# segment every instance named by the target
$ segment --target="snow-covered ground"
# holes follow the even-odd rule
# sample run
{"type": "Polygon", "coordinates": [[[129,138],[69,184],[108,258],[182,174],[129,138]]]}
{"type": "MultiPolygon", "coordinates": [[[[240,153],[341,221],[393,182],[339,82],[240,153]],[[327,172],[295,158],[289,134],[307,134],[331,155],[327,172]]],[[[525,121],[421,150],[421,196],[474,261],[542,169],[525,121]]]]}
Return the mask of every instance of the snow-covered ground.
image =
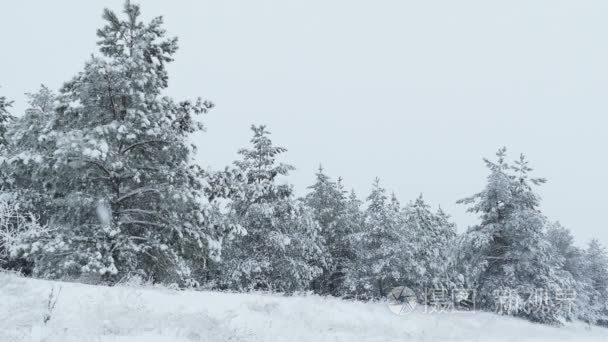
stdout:
{"type": "Polygon", "coordinates": [[[582,323],[574,323],[561,328],[544,326],[517,319],[486,313],[429,314],[420,311],[400,316],[393,314],[384,303],[364,303],[314,296],[287,297],[272,295],[185,291],[175,291],[157,288],[119,287],[106,287],[28,279],[0,272],[0,341],[103,342],[135,341],[140,342],[207,341],[453,341],[608,341],[608,329],[588,326],[582,323]],[[43,322],[48,312],[48,300],[50,292],[59,293],[56,305],[47,323],[43,322]]]}

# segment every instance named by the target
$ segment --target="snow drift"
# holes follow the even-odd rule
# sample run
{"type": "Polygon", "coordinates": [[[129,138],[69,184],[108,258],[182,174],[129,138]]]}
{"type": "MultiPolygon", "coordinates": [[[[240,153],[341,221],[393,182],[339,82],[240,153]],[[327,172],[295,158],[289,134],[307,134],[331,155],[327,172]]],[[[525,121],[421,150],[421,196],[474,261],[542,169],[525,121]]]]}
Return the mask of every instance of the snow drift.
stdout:
{"type": "Polygon", "coordinates": [[[392,313],[384,303],[365,303],[313,296],[284,297],[279,295],[222,293],[218,292],[178,291],[163,288],[123,286],[107,287],[29,279],[6,273],[0,273],[0,341],[12,342],[31,341],[62,342],[79,341],[144,341],[148,342],[201,341],[519,341],[608,341],[608,329],[591,326],[578,322],[560,328],[535,324],[519,319],[487,313],[425,313],[421,311],[399,316],[392,313]]]}

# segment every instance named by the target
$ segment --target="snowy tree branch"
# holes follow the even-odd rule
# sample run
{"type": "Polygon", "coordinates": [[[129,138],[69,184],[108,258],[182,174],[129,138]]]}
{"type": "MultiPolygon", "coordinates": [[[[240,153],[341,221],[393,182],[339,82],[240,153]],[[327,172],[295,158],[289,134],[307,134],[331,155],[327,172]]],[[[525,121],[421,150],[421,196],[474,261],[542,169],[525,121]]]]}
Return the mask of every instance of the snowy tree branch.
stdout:
{"type": "Polygon", "coordinates": [[[143,193],[152,192],[158,192],[160,184],[156,186],[150,187],[142,187],[131,191],[119,197],[112,202],[117,203],[119,203],[129,198],[143,193]]]}
{"type": "Polygon", "coordinates": [[[123,154],[127,152],[132,149],[142,145],[153,143],[162,143],[166,142],[166,141],[158,139],[154,139],[152,140],[148,140],[132,144],[128,146],[123,150],[122,149],[121,154],[123,154]]]}

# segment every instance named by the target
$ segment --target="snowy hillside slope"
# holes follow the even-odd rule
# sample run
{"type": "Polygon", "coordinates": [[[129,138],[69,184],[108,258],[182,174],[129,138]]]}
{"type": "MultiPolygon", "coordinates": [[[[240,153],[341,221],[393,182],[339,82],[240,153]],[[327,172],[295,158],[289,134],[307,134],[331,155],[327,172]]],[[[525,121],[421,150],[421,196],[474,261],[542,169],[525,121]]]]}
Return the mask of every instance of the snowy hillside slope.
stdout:
{"type": "Polygon", "coordinates": [[[55,342],[88,341],[113,342],[134,341],[138,342],[207,341],[515,341],[608,341],[608,329],[588,326],[582,323],[574,323],[562,328],[557,328],[534,324],[522,320],[485,313],[430,314],[418,312],[400,316],[393,314],[383,303],[359,303],[315,296],[288,297],[260,294],[242,294],[188,291],[176,291],[156,288],[106,287],[28,279],[0,272],[0,342],[40,341],[55,342]],[[48,299],[52,289],[55,294],[61,289],[55,307],[47,323],[42,323],[48,311],[48,299]]]}

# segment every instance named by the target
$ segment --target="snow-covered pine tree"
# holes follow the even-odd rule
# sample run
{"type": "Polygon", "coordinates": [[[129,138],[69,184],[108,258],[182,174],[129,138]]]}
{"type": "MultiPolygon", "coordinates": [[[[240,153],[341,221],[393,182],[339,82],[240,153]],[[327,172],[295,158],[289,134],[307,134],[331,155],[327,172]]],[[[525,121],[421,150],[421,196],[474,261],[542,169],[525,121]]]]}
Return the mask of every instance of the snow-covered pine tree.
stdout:
{"type": "Polygon", "coordinates": [[[247,233],[238,221],[234,206],[234,201],[243,198],[243,174],[238,170],[225,167],[225,169],[217,171],[211,171],[207,170],[204,179],[204,193],[209,203],[205,209],[204,214],[218,237],[215,242],[221,248],[213,248],[214,253],[209,263],[194,265],[193,273],[200,284],[206,288],[213,289],[221,285],[222,279],[222,253],[224,244],[229,243],[236,237],[247,233]]]}
{"type": "Polygon", "coordinates": [[[556,258],[561,258],[564,271],[570,273],[574,281],[574,292],[570,293],[573,297],[570,319],[577,318],[587,322],[593,323],[597,321],[598,316],[597,307],[593,306],[592,299],[595,294],[594,290],[591,284],[591,280],[587,271],[587,262],[583,250],[574,245],[574,238],[569,229],[565,228],[559,222],[555,222],[548,225],[546,235],[554,253],[556,254],[556,258]]]}
{"type": "Polygon", "coordinates": [[[594,322],[608,327],[608,253],[605,247],[596,239],[592,239],[589,243],[584,253],[586,264],[585,270],[589,279],[592,290],[590,297],[590,304],[591,309],[594,314],[594,322]]]}
{"type": "Polygon", "coordinates": [[[360,288],[357,292],[365,294],[373,298],[384,297],[392,287],[400,285],[410,271],[409,267],[413,258],[412,239],[406,228],[404,216],[400,204],[394,195],[388,200],[385,188],[380,186],[380,182],[377,177],[373,183],[371,192],[367,199],[368,204],[365,214],[365,224],[362,232],[358,233],[358,238],[361,257],[361,262],[358,279],[360,283],[360,288]]]}
{"type": "Polygon", "coordinates": [[[6,133],[8,129],[9,125],[13,120],[13,116],[9,113],[8,109],[11,105],[11,102],[7,100],[5,96],[0,96],[0,191],[8,187],[11,181],[9,178],[9,174],[6,168],[7,161],[8,155],[8,142],[6,138],[6,133]]]}
{"type": "Polygon", "coordinates": [[[263,290],[285,292],[292,292],[307,289],[312,279],[319,275],[324,264],[323,241],[318,225],[309,209],[302,202],[295,199],[292,186],[281,182],[280,177],[286,176],[293,167],[275,160],[287,149],[273,145],[265,126],[252,126],[253,135],[251,148],[240,149],[241,159],[235,162],[236,168],[242,179],[241,191],[234,196],[231,204],[236,222],[246,230],[246,235],[237,237],[226,245],[221,266],[221,286],[237,290],[263,290]]]}
{"type": "Polygon", "coordinates": [[[338,191],[343,197],[344,208],[339,225],[342,228],[335,230],[338,234],[334,244],[334,251],[333,258],[335,269],[331,282],[333,290],[332,293],[335,296],[350,296],[350,292],[348,282],[349,276],[354,272],[354,268],[358,257],[358,251],[356,248],[356,244],[353,238],[355,234],[361,231],[363,224],[363,216],[360,210],[361,202],[357,197],[353,189],[347,197],[348,192],[344,189],[343,180],[339,177],[336,183],[338,191]]]}
{"type": "Polygon", "coordinates": [[[553,248],[560,256],[564,258],[564,268],[573,274],[580,275],[578,272],[583,272],[583,268],[581,267],[583,258],[581,250],[574,245],[574,238],[571,233],[570,230],[565,227],[559,222],[552,222],[547,225],[547,239],[553,248]]]}
{"type": "Polygon", "coordinates": [[[44,182],[52,198],[53,211],[48,220],[54,233],[44,239],[39,236],[21,251],[35,259],[37,274],[49,277],[79,276],[85,274],[113,281],[131,273],[165,282],[180,282],[189,278],[191,263],[205,263],[218,237],[213,225],[204,214],[208,204],[203,192],[202,170],[190,161],[194,148],[188,144],[189,135],[203,128],[196,116],[209,110],[213,105],[202,100],[177,102],[161,94],[168,84],[167,63],[172,61],[177,48],[177,38],[167,38],[160,16],[145,24],[140,19],[140,7],[127,1],[124,7],[125,19],[106,9],[103,15],[106,24],[98,32],[101,56],[93,56],[78,75],[62,87],[54,109],[51,131],[47,135],[52,142],[52,167],[44,182]]]}
{"type": "Polygon", "coordinates": [[[54,116],[54,103],[56,96],[50,89],[42,85],[38,92],[27,94],[29,99],[29,105],[24,114],[14,121],[7,136],[10,147],[10,152],[5,167],[12,176],[12,190],[15,196],[19,197],[20,207],[24,210],[34,213],[43,222],[47,222],[50,218],[50,211],[52,204],[52,194],[49,190],[53,187],[50,176],[53,171],[55,156],[54,158],[55,142],[52,127],[54,116]]]}
{"type": "Polygon", "coordinates": [[[8,129],[9,123],[14,119],[10,113],[9,114],[8,108],[11,106],[12,102],[7,100],[5,96],[0,96],[0,149],[7,144],[5,136],[8,129]]]}
{"type": "Polygon", "coordinates": [[[448,285],[451,278],[448,269],[450,254],[450,249],[456,236],[455,225],[449,220],[449,216],[440,208],[437,213],[433,213],[421,194],[417,199],[406,207],[407,219],[407,227],[412,235],[412,246],[415,254],[410,267],[411,271],[407,278],[407,285],[418,289],[419,290],[440,288],[448,285]]]}
{"type": "Polygon", "coordinates": [[[8,202],[8,188],[12,182],[12,174],[7,168],[8,160],[8,143],[5,136],[8,129],[9,124],[13,119],[7,109],[12,105],[4,96],[0,96],[0,268],[5,268],[9,254],[8,241],[9,234],[14,229],[12,220],[14,215],[8,202]]]}
{"type": "MultiPolygon", "coordinates": [[[[0,165],[0,171],[3,181],[1,200],[5,209],[5,213],[10,212],[13,217],[12,221],[5,219],[4,228],[9,229],[12,242],[9,247],[13,249],[21,247],[21,239],[26,238],[32,234],[39,234],[43,232],[40,222],[48,221],[48,209],[52,198],[47,190],[45,178],[52,166],[52,141],[47,140],[53,109],[54,94],[43,85],[38,93],[28,95],[31,104],[23,116],[11,120],[12,124],[5,132],[4,158],[0,165]],[[12,226],[7,224],[13,222],[12,226]]],[[[24,258],[16,257],[11,253],[9,268],[17,268],[22,272],[29,274],[33,265],[24,258]]]]}
{"type": "MultiPolygon", "coordinates": [[[[434,241],[435,243],[441,250],[438,252],[440,260],[449,260],[453,254],[454,246],[456,241],[457,235],[457,228],[456,223],[452,222],[452,216],[445,212],[441,206],[439,206],[435,214],[436,225],[438,233],[438,239],[434,241]]],[[[451,273],[450,276],[454,276],[451,273]]]]}
{"type": "Polygon", "coordinates": [[[310,191],[304,199],[307,206],[311,209],[315,219],[319,224],[326,248],[326,264],[321,275],[312,282],[312,289],[319,294],[329,294],[340,297],[346,293],[344,282],[349,266],[355,255],[351,241],[353,228],[347,218],[347,193],[343,188],[341,179],[335,182],[323,172],[323,168],[319,167],[314,184],[309,187],[310,191]]]}
{"type": "Polygon", "coordinates": [[[361,210],[363,203],[358,197],[354,189],[351,189],[346,201],[346,208],[345,212],[346,220],[349,224],[351,226],[352,234],[356,234],[362,231],[364,224],[364,220],[365,220],[363,211],[361,210]]]}
{"type": "Polygon", "coordinates": [[[539,209],[540,198],[533,190],[532,186],[542,184],[546,180],[539,178],[530,178],[529,174],[531,170],[523,154],[513,167],[505,161],[506,149],[502,148],[497,152],[498,162],[485,161],[490,173],[485,190],[458,202],[470,205],[468,211],[479,214],[481,221],[479,225],[472,227],[463,235],[458,263],[462,265],[461,271],[475,287],[478,307],[499,311],[503,313],[525,317],[534,321],[553,324],[559,324],[565,314],[557,303],[547,300],[548,296],[560,291],[570,289],[573,285],[570,275],[562,270],[562,266],[551,251],[544,232],[546,220],[539,209]]]}
{"type": "Polygon", "coordinates": [[[362,285],[361,278],[364,274],[362,271],[364,269],[365,261],[362,252],[363,244],[361,240],[365,225],[365,216],[363,211],[361,210],[363,203],[357,196],[352,188],[346,200],[345,219],[349,226],[352,232],[348,235],[348,243],[354,252],[354,256],[350,259],[344,273],[343,292],[339,295],[350,298],[357,297],[368,297],[367,292],[362,285]]]}

